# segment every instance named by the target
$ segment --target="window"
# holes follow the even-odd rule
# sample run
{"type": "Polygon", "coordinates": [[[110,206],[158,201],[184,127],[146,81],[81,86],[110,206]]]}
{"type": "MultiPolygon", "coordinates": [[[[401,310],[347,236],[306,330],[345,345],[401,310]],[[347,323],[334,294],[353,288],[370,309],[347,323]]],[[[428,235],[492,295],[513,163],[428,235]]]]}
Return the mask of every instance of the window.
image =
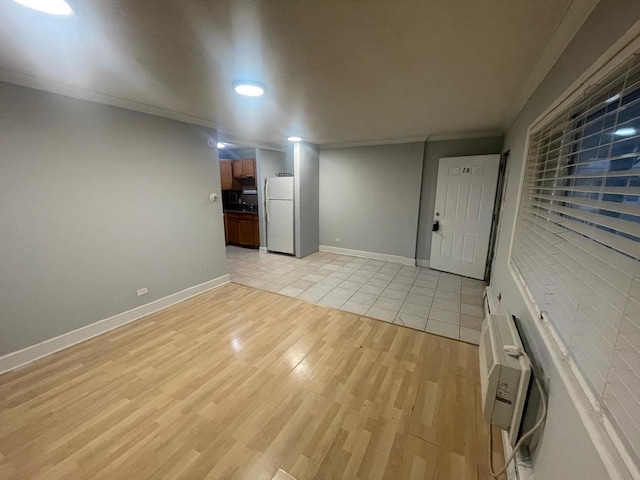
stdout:
{"type": "Polygon", "coordinates": [[[637,463],[640,458],[640,60],[635,56],[599,83],[587,89],[585,95],[561,113],[544,121],[530,135],[524,183],[513,246],[511,261],[531,293],[539,309],[543,311],[563,341],[568,352],[588,383],[597,400],[637,463]]]}

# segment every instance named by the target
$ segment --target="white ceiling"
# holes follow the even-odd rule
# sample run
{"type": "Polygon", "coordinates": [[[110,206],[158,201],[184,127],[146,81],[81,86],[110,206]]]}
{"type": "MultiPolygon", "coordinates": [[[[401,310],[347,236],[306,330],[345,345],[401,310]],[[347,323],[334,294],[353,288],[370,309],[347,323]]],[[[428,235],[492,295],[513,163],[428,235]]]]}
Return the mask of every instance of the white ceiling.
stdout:
{"type": "MultiPolygon", "coordinates": [[[[570,0],[268,0],[263,1],[149,0],[67,0],[76,13],[70,17],[55,17],[38,13],[7,0],[0,3],[0,79],[217,127],[225,135],[280,144],[288,134],[299,134],[318,144],[332,144],[504,130],[527,97],[532,78],[540,78],[540,69],[549,67],[549,44],[562,28],[568,7],[577,8],[570,0]],[[268,93],[258,100],[239,97],[231,90],[232,81],[245,78],[264,82],[268,93]]],[[[561,38],[569,39],[578,26],[574,21],[561,38]]]]}

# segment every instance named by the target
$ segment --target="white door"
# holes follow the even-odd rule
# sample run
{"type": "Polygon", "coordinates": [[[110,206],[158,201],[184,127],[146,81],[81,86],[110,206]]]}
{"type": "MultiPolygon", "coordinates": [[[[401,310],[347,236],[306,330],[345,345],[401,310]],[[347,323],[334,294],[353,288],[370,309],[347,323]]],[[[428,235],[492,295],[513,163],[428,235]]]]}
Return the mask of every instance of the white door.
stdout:
{"type": "Polygon", "coordinates": [[[439,222],[439,229],[432,232],[430,263],[431,268],[483,280],[488,249],[500,159],[500,155],[484,155],[479,156],[441,158],[439,162],[434,217],[434,224],[439,222]]]}

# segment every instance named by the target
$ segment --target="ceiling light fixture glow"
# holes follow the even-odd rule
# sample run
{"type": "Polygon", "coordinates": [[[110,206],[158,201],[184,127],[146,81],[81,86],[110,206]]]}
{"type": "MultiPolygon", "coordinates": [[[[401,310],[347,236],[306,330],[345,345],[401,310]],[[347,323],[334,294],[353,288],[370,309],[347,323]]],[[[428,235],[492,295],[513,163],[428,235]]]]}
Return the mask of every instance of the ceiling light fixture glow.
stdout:
{"type": "Polygon", "coordinates": [[[626,128],[621,128],[615,131],[614,130],[614,135],[626,137],[635,135],[636,133],[637,132],[635,128],[629,127],[624,127],[626,128]]]}
{"type": "Polygon", "coordinates": [[[15,2],[32,9],[49,14],[63,16],[70,15],[74,12],[69,5],[63,0],[14,0],[15,2]]]}
{"type": "Polygon", "coordinates": [[[217,147],[218,149],[222,149],[226,148],[226,144],[222,142],[217,142],[217,147]]]}
{"type": "Polygon", "coordinates": [[[239,94],[245,96],[254,97],[258,97],[264,95],[265,89],[263,85],[257,82],[241,81],[243,82],[234,82],[233,87],[234,91],[239,94]]]}
{"type": "Polygon", "coordinates": [[[302,137],[298,136],[290,136],[286,139],[290,142],[300,142],[302,141],[302,137]]]}

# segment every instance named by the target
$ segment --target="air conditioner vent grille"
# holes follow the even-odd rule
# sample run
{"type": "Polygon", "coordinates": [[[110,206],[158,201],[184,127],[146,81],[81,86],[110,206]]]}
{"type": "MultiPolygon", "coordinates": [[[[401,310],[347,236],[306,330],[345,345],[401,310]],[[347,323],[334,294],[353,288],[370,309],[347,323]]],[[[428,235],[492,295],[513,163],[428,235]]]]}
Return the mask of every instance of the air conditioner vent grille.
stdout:
{"type": "Polygon", "coordinates": [[[488,314],[485,319],[480,342],[480,372],[482,392],[483,414],[484,418],[487,423],[507,431],[511,445],[515,445],[518,438],[523,411],[528,391],[531,374],[530,364],[524,356],[514,357],[506,354],[503,347],[509,345],[524,348],[511,315],[503,316],[488,314]]]}

